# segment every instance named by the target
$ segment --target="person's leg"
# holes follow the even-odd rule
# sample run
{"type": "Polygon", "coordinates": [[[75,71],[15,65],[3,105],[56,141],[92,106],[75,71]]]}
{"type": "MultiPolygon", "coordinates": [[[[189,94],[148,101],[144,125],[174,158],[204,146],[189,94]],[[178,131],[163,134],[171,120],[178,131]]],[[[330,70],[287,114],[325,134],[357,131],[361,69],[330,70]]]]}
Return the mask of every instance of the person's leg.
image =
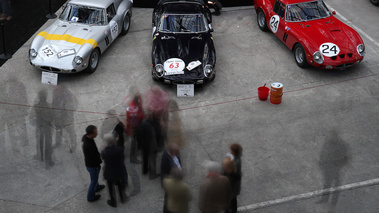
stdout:
{"type": "Polygon", "coordinates": [[[143,150],[143,162],[142,171],[143,169],[142,173],[144,174],[147,174],[149,170],[149,155],[148,150],[144,149],[143,150]]]}
{"type": "Polygon", "coordinates": [[[135,168],[135,164],[129,164],[130,166],[128,167],[130,176],[133,184],[133,190],[130,194],[130,196],[135,196],[140,192],[141,188],[139,176],[135,168]]]}
{"type": "Polygon", "coordinates": [[[135,135],[131,137],[131,141],[130,154],[130,162],[133,163],[140,163],[140,162],[137,158],[137,150],[138,152],[137,139],[135,135]]]}
{"type": "Polygon", "coordinates": [[[91,182],[88,189],[87,196],[87,200],[89,201],[93,201],[95,199],[95,195],[98,183],[99,174],[100,168],[88,167],[87,168],[88,173],[89,171],[91,182]]]}
{"type": "Polygon", "coordinates": [[[22,146],[26,146],[29,145],[29,141],[27,131],[26,121],[25,118],[20,119],[21,121],[19,131],[19,133],[21,138],[22,144],[22,146]]]}
{"type": "Polygon", "coordinates": [[[45,160],[44,156],[45,156],[44,152],[45,146],[45,134],[43,125],[40,125],[39,128],[40,135],[39,140],[40,144],[39,149],[40,147],[40,160],[43,161],[45,160]]]}
{"type": "Polygon", "coordinates": [[[45,159],[46,167],[53,166],[54,163],[52,159],[52,129],[48,124],[45,128],[45,159]]]}
{"type": "Polygon", "coordinates": [[[114,186],[115,185],[113,181],[111,181],[107,180],[107,182],[109,194],[110,199],[107,201],[108,205],[113,206],[111,207],[115,207],[117,206],[117,202],[116,202],[114,186]]]}
{"type": "Polygon", "coordinates": [[[53,147],[54,149],[59,147],[60,146],[62,142],[63,132],[63,127],[58,125],[55,125],[55,133],[56,131],[55,143],[53,147]]]}
{"type": "MultiPolygon", "coordinates": [[[[323,180],[324,182],[323,189],[327,189],[331,187],[332,178],[331,180],[330,170],[328,169],[323,169],[322,173],[323,173],[324,180],[323,180]]],[[[322,196],[319,201],[316,202],[319,203],[328,202],[329,200],[330,193],[327,193],[323,195],[322,196]]]]}
{"type": "Polygon", "coordinates": [[[123,203],[127,201],[128,201],[128,196],[126,194],[125,188],[126,188],[124,184],[123,185],[122,181],[119,181],[115,184],[117,185],[120,198],[121,202],[123,203]]]}
{"type": "Polygon", "coordinates": [[[129,183],[128,185],[128,173],[125,165],[123,165],[123,173],[122,184],[124,187],[124,188],[128,187],[129,183]]]}
{"type": "MultiPolygon", "coordinates": [[[[331,186],[336,187],[340,186],[341,182],[340,177],[340,171],[337,169],[336,169],[334,174],[333,175],[333,185],[331,186]]],[[[331,197],[331,201],[332,205],[336,206],[339,198],[339,192],[337,191],[333,193],[331,197]]]]}
{"type": "Polygon", "coordinates": [[[66,131],[68,132],[70,138],[70,142],[69,147],[71,153],[72,153],[76,150],[77,146],[77,137],[75,129],[74,123],[71,124],[66,127],[66,131]]]}
{"type": "Polygon", "coordinates": [[[158,177],[157,173],[156,172],[156,163],[157,153],[155,152],[156,153],[151,153],[149,157],[149,177],[150,179],[154,179],[158,177]]]}
{"type": "Polygon", "coordinates": [[[233,196],[232,200],[231,201],[230,208],[229,208],[231,213],[237,213],[237,196],[233,196]]]}

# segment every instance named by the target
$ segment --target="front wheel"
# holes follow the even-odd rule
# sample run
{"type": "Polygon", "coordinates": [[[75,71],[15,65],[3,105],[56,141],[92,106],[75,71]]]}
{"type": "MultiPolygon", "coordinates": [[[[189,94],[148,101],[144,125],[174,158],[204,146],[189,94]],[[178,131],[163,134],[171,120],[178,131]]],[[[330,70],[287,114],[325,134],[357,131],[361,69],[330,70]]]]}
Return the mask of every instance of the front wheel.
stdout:
{"type": "Polygon", "coordinates": [[[378,6],[379,6],[379,0],[370,0],[373,5],[378,6]]]}
{"type": "Polygon", "coordinates": [[[262,9],[259,8],[257,14],[257,22],[259,27],[262,31],[266,31],[270,30],[268,28],[265,14],[262,9]]]}
{"type": "Polygon", "coordinates": [[[89,62],[88,66],[86,70],[87,73],[91,73],[90,74],[95,72],[98,66],[98,65],[100,58],[100,53],[98,49],[94,49],[91,54],[89,58],[89,62]]]}
{"type": "Polygon", "coordinates": [[[130,13],[126,14],[124,19],[123,22],[122,28],[121,35],[126,35],[128,32],[130,28],[130,21],[131,19],[129,14],[130,13]]]}
{"type": "Polygon", "coordinates": [[[298,44],[295,45],[294,50],[294,57],[296,62],[299,67],[304,68],[308,66],[308,63],[306,57],[305,51],[302,45],[298,43],[298,44]]]}

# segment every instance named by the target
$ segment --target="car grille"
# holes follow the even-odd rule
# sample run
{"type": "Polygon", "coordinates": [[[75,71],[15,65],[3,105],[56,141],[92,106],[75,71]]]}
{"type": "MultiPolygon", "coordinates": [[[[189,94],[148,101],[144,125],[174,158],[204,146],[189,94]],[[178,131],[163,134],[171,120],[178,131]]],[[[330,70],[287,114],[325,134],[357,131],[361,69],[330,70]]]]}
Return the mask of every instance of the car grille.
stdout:
{"type": "MultiPolygon", "coordinates": [[[[348,53],[346,54],[342,54],[338,55],[338,57],[342,59],[345,58],[346,55],[351,58],[353,55],[352,53],[348,53]]],[[[331,57],[332,60],[336,60],[337,58],[337,56],[336,56],[331,57]]]]}
{"type": "Polygon", "coordinates": [[[335,69],[341,69],[353,66],[355,64],[353,63],[346,63],[348,64],[344,64],[335,66],[335,69]]]}
{"type": "Polygon", "coordinates": [[[56,68],[47,66],[42,66],[41,69],[45,71],[52,72],[61,72],[61,69],[56,68]]]}
{"type": "Polygon", "coordinates": [[[174,85],[181,84],[195,84],[195,81],[186,80],[184,81],[172,81],[172,84],[176,84],[174,85]]]}

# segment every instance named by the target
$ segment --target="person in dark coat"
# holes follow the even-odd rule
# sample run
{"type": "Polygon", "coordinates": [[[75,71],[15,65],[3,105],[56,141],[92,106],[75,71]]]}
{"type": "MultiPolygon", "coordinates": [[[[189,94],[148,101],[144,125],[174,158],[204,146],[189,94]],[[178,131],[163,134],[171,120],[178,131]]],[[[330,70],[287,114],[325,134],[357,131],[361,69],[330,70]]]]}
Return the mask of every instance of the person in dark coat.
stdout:
{"type": "Polygon", "coordinates": [[[228,178],[232,189],[232,199],[228,209],[224,212],[227,213],[236,213],[237,211],[237,198],[236,198],[239,193],[238,188],[239,190],[241,177],[237,172],[236,167],[234,162],[231,158],[227,157],[229,158],[225,158],[223,162],[223,168],[224,172],[223,175],[228,178]]]}
{"type": "Polygon", "coordinates": [[[149,171],[149,178],[150,180],[158,178],[159,176],[156,172],[156,164],[157,152],[159,151],[158,147],[157,138],[157,134],[153,118],[151,115],[148,118],[143,121],[139,128],[138,135],[138,141],[142,144],[143,164],[142,168],[143,170],[143,174],[147,174],[149,171]]]}
{"type": "MultiPolygon", "coordinates": [[[[350,157],[350,153],[348,144],[340,137],[337,130],[334,129],[329,132],[329,137],[323,146],[321,151],[319,165],[323,175],[324,179],[324,189],[328,189],[332,187],[336,187],[340,186],[341,182],[341,172],[344,167],[349,164],[350,157]]],[[[331,195],[332,198],[331,203],[334,206],[336,206],[340,193],[336,192],[331,195]]],[[[321,199],[316,203],[323,203],[329,201],[330,193],[327,193],[321,197],[321,199]]]]}
{"type": "Polygon", "coordinates": [[[104,137],[105,142],[108,146],[101,152],[101,156],[105,162],[104,171],[104,178],[107,182],[110,198],[107,202],[111,207],[117,207],[117,203],[115,190],[115,186],[119,187],[118,188],[119,194],[121,202],[124,202],[128,199],[124,191],[124,187],[122,179],[123,177],[123,169],[125,168],[124,161],[124,156],[123,149],[116,145],[116,138],[111,134],[106,134],[104,137]]]}
{"type": "MultiPolygon", "coordinates": [[[[176,168],[180,170],[182,170],[181,162],[179,156],[179,148],[176,144],[172,143],[168,144],[165,151],[163,152],[161,160],[161,183],[163,187],[163,180],[168,177],[171,173],[172,169],[176,168]]],[[[168,209],[167,208],[167,193],[165,193],[164,202],[163,212],[165,213],[169,213],[168,209]]]]}
{"type": "Polygon", "coordinates": [[[241,189],[241,180],[242,176],[241,165],[242,164],[241,161],[242,152],[243,150],[240,144],[235,143],[230,146],[230,154],[228,155],[233,162],[234,162],[235,170],[236,174],[235,175],[239,178],[235,179],[234,178],[234,183],[232,187],[233,191],[233,197],[231,201],[230,207],[230,211],[233,212],[237,212],[237,197],[240,193],[241,189]]]}
{"type": "Polygon", "coordinates": [[[83,137],[82,139],[83,145],[82,147],[85,160],[85,164],[90,175],[91,181],[88,191],[87,195],[87,199],[89,202],[93,202],[99,200],[101,196],[102,195],[97,195],[95,194],[106,187],[103,185],[99,185],[98,180],[102,161],[98,149],[94,140],[97,136],[98,132],[96,127],[92,125],[91,125],[86,128],[86,133],[83,137]]]}

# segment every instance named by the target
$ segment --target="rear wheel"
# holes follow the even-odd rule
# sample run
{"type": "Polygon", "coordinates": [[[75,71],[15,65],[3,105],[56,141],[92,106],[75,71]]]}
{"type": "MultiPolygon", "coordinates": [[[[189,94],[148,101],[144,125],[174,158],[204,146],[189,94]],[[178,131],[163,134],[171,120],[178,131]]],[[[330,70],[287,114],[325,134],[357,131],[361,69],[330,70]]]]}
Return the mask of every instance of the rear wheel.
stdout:
{"type": "Polygon", "coordinates": [[[126,35],[128,33],[130,26],[130,21],[131,19],[129,14],[130,13],[126,14],[124,19],[123,22],[122,28],[121,35],[126,35]]]}
{"type": "Polygon", "coordinates": [[[263,31],[268,31],[268,28],[265,14],[262,9],[259,8],[257,14],[257,21],[259,28],[263,31]]]}
{"type": "Polygon", "coordinates": [[[100,53],[98,49],[94,49],[91,54],[89,58],[89,62],[88,66],[86,70],[87,73],[94,73],[96,70],[97,69],[100,58],[100,53]]]}
{"type": "Polygon", "coordinates": [[[308,63],[306,57],[305,51],[302,45],[298,43],[298,44],[295,45],[294,50],[294,57],[296,62],[299,67],[304,68],[308,66],[308,63]]]}
{"type": "Polygon", "coordinates": [[[373,5],[378,6],[379,6],[379,0],[370,0],[373,5]]]}

